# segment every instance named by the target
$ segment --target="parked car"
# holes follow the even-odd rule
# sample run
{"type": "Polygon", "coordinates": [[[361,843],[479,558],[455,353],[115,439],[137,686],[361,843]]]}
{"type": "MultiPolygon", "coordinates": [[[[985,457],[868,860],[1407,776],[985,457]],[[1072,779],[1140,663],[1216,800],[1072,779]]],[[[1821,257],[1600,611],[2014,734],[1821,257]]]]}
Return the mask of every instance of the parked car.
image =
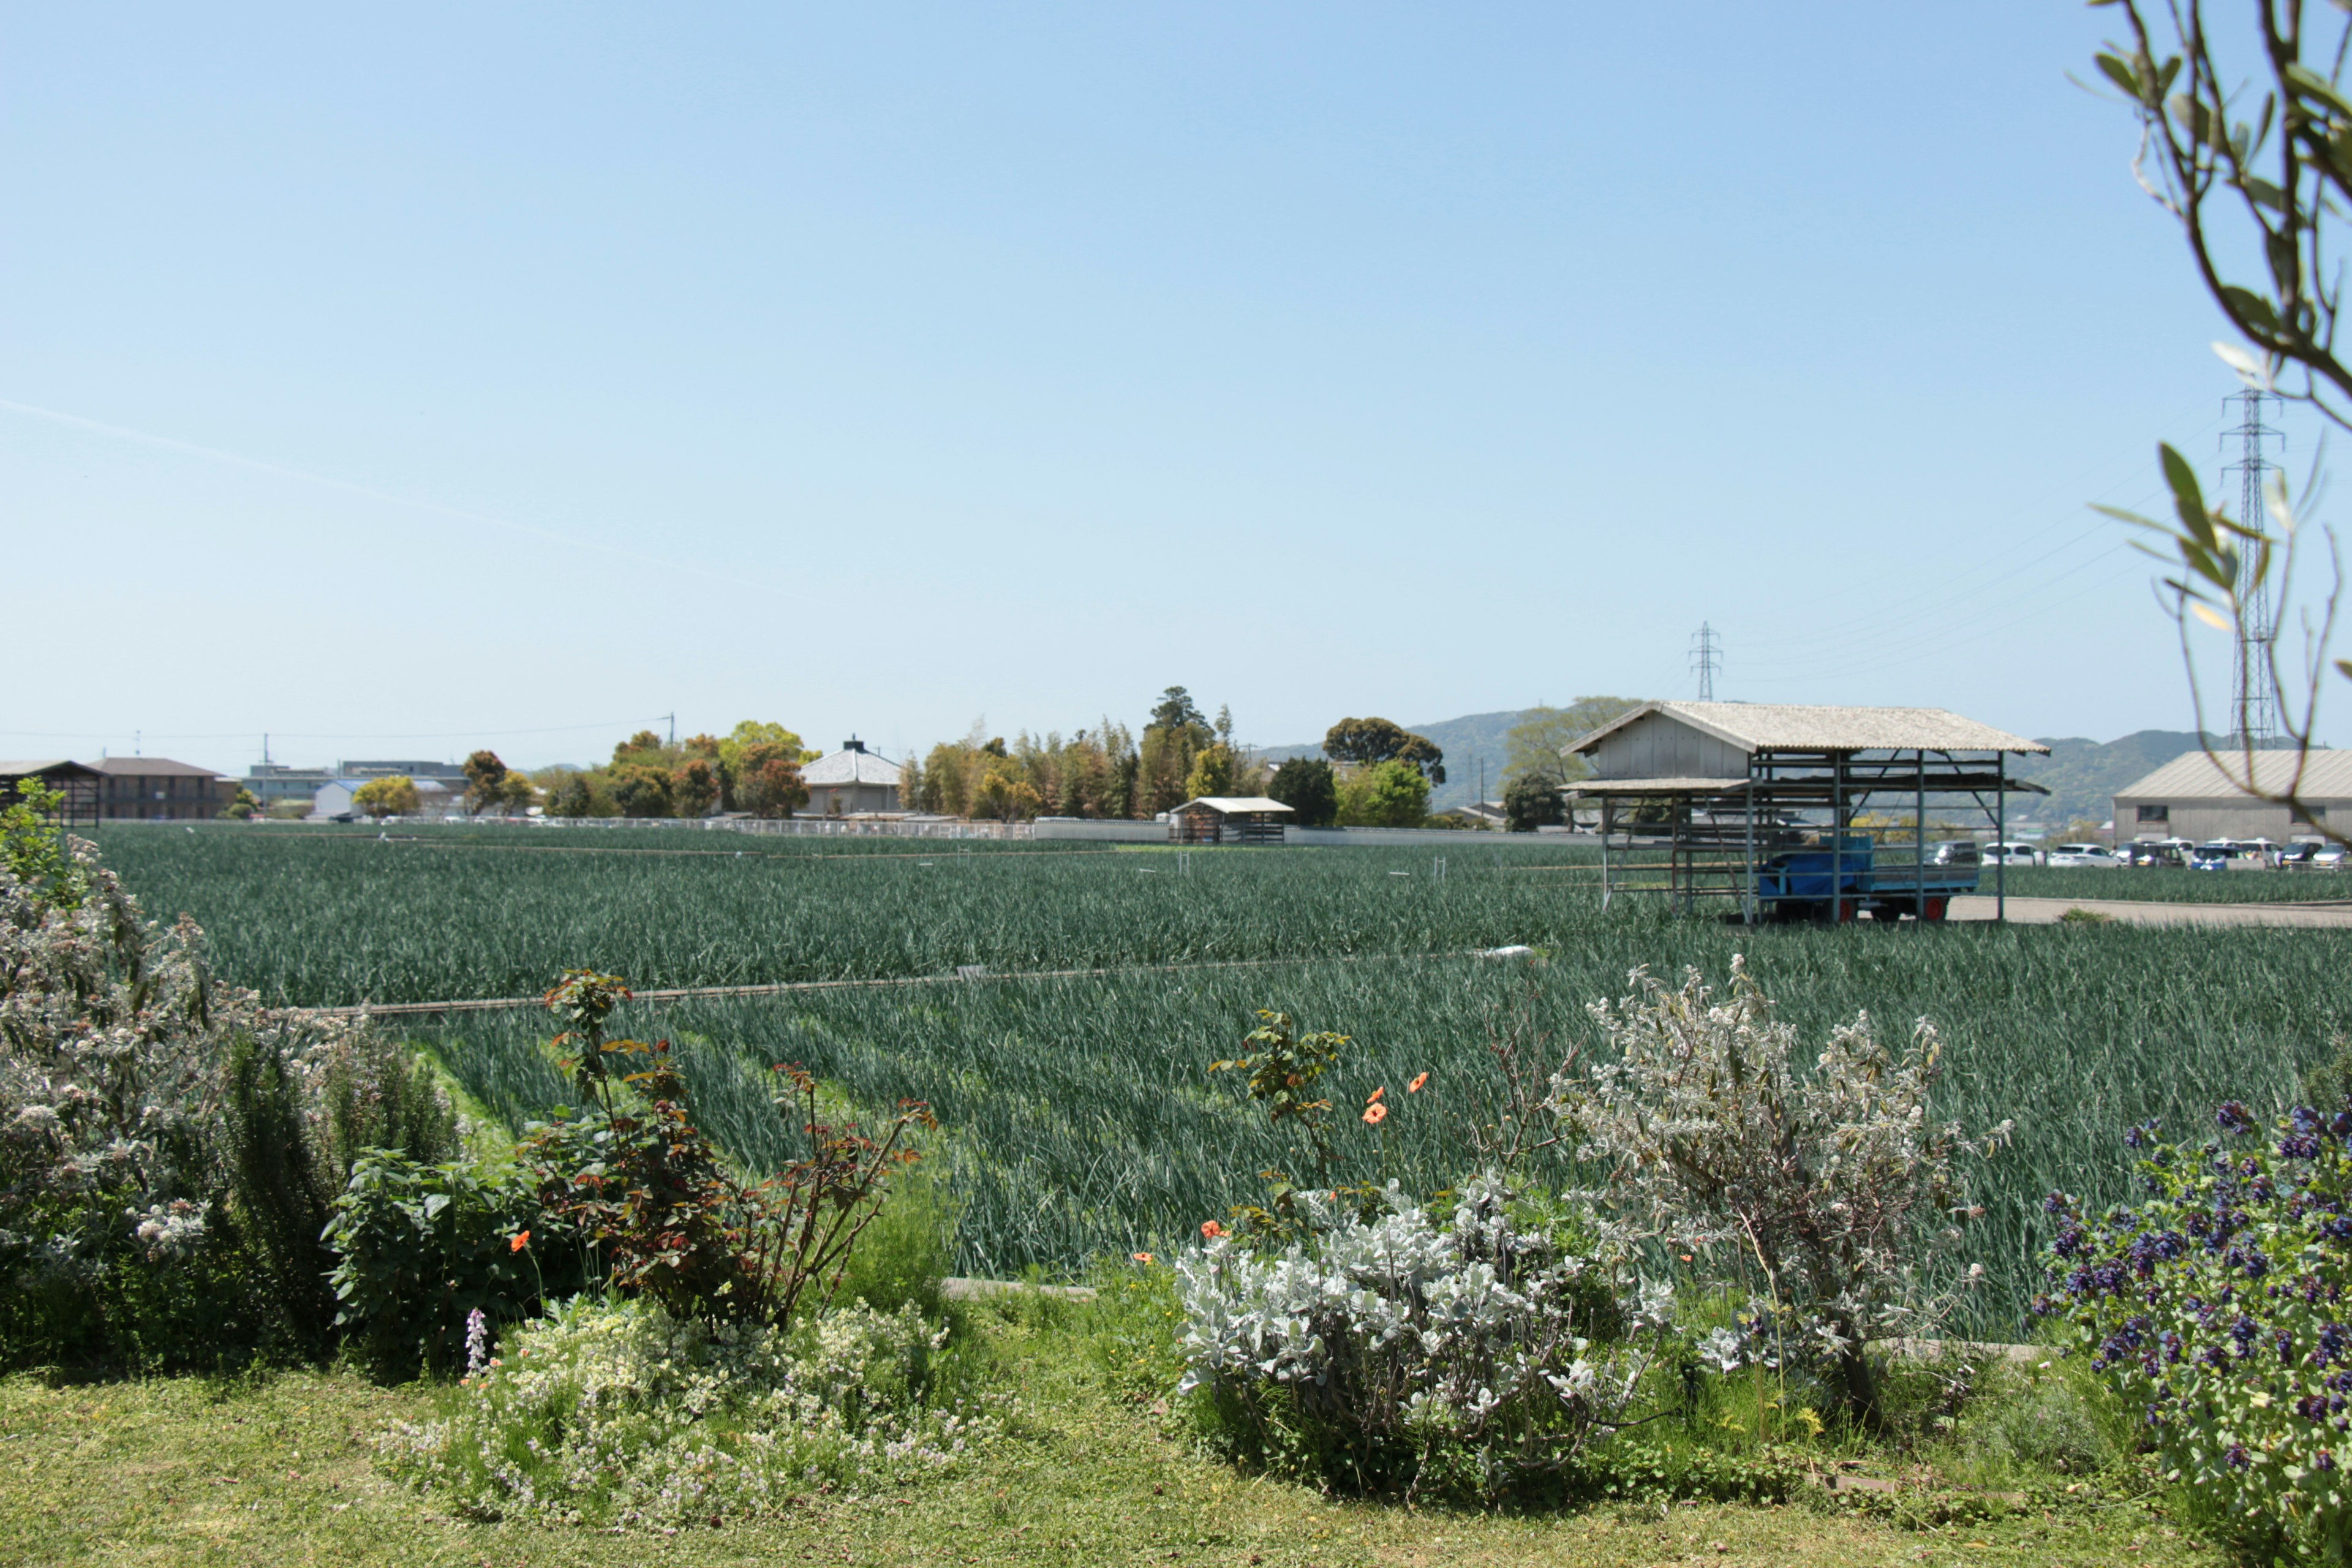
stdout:
{"type": "Polygon", "coordinates": [[[2088,843],[2072,843],[2056,846],[2045,853],[2042,863],[2048,868],[2115,868],[2126,863],[2125,859],[2105,846],[2088,843]]]}
{"type": "Polygon", "coordinates": [[[2189,868],[2200,871],[2219,871],[2227,869],[2231,861],[2241,857],[2241,847],[2230,840],[2218,840],[2192,847],[2187,857],[2189,868]]]}
{"type": "Polygon", "coordinates": [[[2188,863],[2188,850],[2194,847],[2179,840],[2144,840],[2132,843],[2122,850],[2125,863],[2137,868],[2185,868],[2188,863]]]}
{"type": "Polygon", "coordinates": [[[1986,844],[1981,849],[1982,863],[1988,865],[2032,866],[2041,863],[2040,854],[2033,845],[2021,842],[1986,844]]]}
{"type": "Polygon", "coordinates": [[[2305,841],[2286,846],[2280,858],[2281,868],[2333,871],[2342,868],[2346,853],[2341,847],[2329,844],[2305,841]]]}
{"type": "Polygon", "coordinates": [[[1982,863],[1980,846],[1972,841],[1955,841],[1925,846],[1925,863],[1941,866],[1975,866],[1982,863]]]}

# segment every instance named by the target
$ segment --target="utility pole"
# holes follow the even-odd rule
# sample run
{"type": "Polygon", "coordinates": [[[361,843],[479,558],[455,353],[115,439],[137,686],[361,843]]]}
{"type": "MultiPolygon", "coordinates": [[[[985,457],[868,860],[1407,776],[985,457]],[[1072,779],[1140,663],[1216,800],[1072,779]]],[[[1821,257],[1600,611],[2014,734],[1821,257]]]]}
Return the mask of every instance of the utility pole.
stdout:
{"type": "Polygon", "coordinates": [[[1692,640],[1690,667],[1698,676],[1697,701],[1711,701],[1715,700],[1715,675],[1721,666],[1721,646],[1717,636],[1707,623],[1704,623],[1692,640]]]}
{"type": "MultiPolygon", "coordinates": [[[[2231,741],[2243,749],[2259,749],[2274,743],[2277,736],[2277,706],[2271,679],[2271,652],[2276,636],[2275,618],[2266,575],[2257,575],[2262,546],[2251,541],[2242,551],[2238,588],[2240,615],[2233,654],[2231,741]]],[[[2284,444],[2284,435],[2263,423],[2263,402],[2276,396],[2251,384],[2227,401],[2242,405],[2235,431],[2223,431],[2224,443],[2234,433],[2240,445],[2238,461],[2225,465],[2223,472],[2237,472],[2241,482],[2239,521],[2257,535],[2265,533],[2264,474],[2278,466],[2267,460],[2265,442],[2274,438],[2284,444]]]]}
{"type": "Polygon", "coordinates": [[[672,748],[676,746],[675,725],[676,716],[674,711],[666,716],[668,727],[667,731],[668,740],[667,743],[672,748]]]}

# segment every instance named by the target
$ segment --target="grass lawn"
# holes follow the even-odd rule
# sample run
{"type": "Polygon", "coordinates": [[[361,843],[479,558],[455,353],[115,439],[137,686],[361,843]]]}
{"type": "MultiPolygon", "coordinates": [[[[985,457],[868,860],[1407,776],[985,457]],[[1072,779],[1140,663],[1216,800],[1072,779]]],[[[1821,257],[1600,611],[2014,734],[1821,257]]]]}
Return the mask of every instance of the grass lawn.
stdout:
{"type": "Polygon", "coordinates": [[[12,1563],[430,1564],[461,1568],[547,1564],[928,1563],[1073,1563],[1306,1565],[1487,1563],[1629,1567],[1678,1562],[1825,1565],[1944,1563],[2217,1563],[2217,1552],[2139,1502],[2086,1495],[2056,1511],[2021,1510],[1994,1521],[1916,1528],[1818,1506],[1605,1506],[1573,1514],[1513,1517],[1327,1500],[1310,1489],[1249,1478],[1202,1457],[1143,1398],[1121,1393],[1081,1354],[1051,1313],[1012,1305],[985,1308],[976,1320],[1003,1382],[1024,1401],[1020,1430],[960,1475],[930,1481],[899,1498],[816,1498],[772,1520],[678,1532],[605,1533],[461,1521],[373,1472],[370,1442],[389,1422],[428,1413],[440,1394],[429,1388],[379,1389],[348,1373],[290,1373],[250,1380],[165,1379],[51,1386],[31,1376],[0,1381],[0,1560],[12,1563]]]}

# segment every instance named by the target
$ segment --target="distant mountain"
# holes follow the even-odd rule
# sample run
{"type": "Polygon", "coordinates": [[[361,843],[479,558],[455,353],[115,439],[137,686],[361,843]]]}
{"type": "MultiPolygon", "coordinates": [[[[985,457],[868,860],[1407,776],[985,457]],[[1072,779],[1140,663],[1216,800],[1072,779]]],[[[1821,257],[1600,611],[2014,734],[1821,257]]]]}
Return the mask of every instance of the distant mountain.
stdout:
{"type": "MultiPolygon", "coordinates": [[[[2103,823],[2112,816],[2112,796],[2171,761],[2199,747],[2196,732],[2147,730],[2102,744],[2084,738],[2039,738],[2053,750],[2051,757],[2014,760],[2011,765],[2021,775],[2051,789],[2049,800],[2023,808],[2030,816],[2054,833],[2079,817],[2103,823]]],[[[2013,800],[2011,809],[2019,811],[2023,804],[2013,800]]]]}
{"type": "MultiPolygon", "coordinates": [[[[1402,723],[1405,730],[1426,737],[1444,751],[1448,781],[1432,791],[1431,809],[1440,811],[1472,803],[1477,797],[1482,761],[1485,765],[1486,798],[1499,798],[1507,748],[1506,733],[1522,720],[1525,710],[1507,710],[1466,716],[1428,723],[1402,723]]],[[[1313,742],[1265,748],[1261,754],[1276,761],[1295,756],[1320,756],[1320,738],[1313,742]]]]}

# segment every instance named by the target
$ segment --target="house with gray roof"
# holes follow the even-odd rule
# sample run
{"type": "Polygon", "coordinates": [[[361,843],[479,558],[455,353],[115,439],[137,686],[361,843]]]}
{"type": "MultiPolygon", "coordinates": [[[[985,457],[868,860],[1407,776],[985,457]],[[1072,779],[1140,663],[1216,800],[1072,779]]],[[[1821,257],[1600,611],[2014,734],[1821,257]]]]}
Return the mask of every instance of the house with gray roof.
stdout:
{"type": "Polygon", "coordinates": [[[863,742],[853,736],[838,751],[802,768],[802,778],[811,795],[803,814],[842,816],[873,813],[890,813],[901,810],[899,794],[903,767],[867,749],[863,742]]]}
{"type": "Polygon", "coordinates": [[[2352,826],[2352,751],[2315,750],[2301,760],[2302,774],[2297,784],[2298,752],[2284,749],[2252,752],[2252,783],[2274,794],[2296,793],[2306,804],[2303,813],[2250,796],[2237,787],[2229,774],[2245,775],[2247,753],[2224,751],[2228,774],[2202,751],[2189,752],[2159,768],[2112,797],[2116,841],[2179,837],[2193,840],[2316,837],[2321,826],[2352,826]]]}

